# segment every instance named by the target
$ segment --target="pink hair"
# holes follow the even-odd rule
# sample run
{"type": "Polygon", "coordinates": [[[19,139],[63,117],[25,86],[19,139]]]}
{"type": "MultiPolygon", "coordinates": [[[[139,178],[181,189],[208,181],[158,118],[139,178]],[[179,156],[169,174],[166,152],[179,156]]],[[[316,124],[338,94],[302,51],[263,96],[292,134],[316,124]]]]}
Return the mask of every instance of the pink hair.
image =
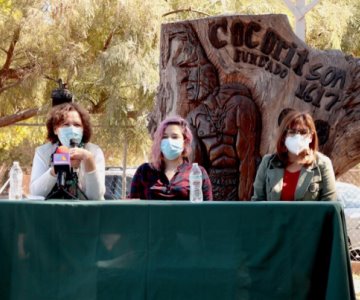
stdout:
{"type": "Polygon", "coordinates": [[[182,118],[178,116],[171,116],[173,117],[168,117],[160,123],[154,134],[154,137],[151,152],[151,164],[155,169],[160,170],[163,166],[163,155],[160,148],[161,140],[163,139],[164,133],[166,129],[169,125],[176,125],[181,126],[184,139],[184,150],[182,153],[182,158],[188,158],[191,152],[191,144],[193,137],[187,121],[182,118]]]}

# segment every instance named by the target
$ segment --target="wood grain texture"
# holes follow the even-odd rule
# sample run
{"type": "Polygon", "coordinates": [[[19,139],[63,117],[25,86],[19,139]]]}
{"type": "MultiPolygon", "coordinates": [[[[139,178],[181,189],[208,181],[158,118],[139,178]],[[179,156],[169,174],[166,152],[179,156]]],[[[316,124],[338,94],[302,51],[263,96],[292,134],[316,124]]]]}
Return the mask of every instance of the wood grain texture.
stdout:
{"type": "Polygon", "coordinates": [[[194,158],[206,167],[215,186],[216,199],[248,199],[252,192],[252,182],[255,175],[257,163],[264,154],[274,152],[280,116],[292,109],[309,112],[316,122],[320,143],[320,150],[332,159],[336,175],[339,176],[360,162],[360,60],[335,50],[322,51],[310,48],[294,34],[285,15],[230,15],[166,24],[162,24],[161,37],[160,83],[154,109],[150,116],[149,128],[152,133],[159,122],[167,116],[176,114],[188,119],[195,137],[194,150],[194,158]]]}

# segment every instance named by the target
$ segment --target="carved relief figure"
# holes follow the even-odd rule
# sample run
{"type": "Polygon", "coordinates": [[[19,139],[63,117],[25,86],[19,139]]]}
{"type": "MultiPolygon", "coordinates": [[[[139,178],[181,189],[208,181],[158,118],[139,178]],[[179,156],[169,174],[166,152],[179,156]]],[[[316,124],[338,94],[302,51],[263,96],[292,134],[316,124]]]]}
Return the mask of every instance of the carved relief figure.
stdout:
{"type": "Polygon", "coordinates": [[[194,160],[197,161],[207,169],[213,186],[214,199],[221,200],[248,200],[250,196],[253,182],[259,157],[258,153],[261,118],[255,105],[247,88],[235,83],[231,84],[222,85],[217,94],[211,95],[199,106],[189,114],[188,118],[192,129],[195,133],[194,146],[194,160]]]}
{"type": "Polygon", "coordinates": [[[248,199],[258,154],[264,155],[275,150],[276,119],[286,108],[310,112],[314,119],[319,140],[320,151],[332,159],[336,176],[340,176],[360,162],[360,59],[343,53],[337,50],[320,50],[309,47],[295,35],[285,15],[230,15],[162,24],[161,33],[161,49],[160,84],[154,109],[149,117],[149,129],[152,133],[165,117],[177,114],[188,119],[192,124],[195,137],[195,159],[205,165],[214,185],[214,195],[216,199],[248,199]],[[260,111],[262,128],[260,149],[257,145],[260,135],[260,111]],[[236,192],[229,186],[236,186],[236,192]]]}
{"type": "Polygon", "coordinates": [[[187,117],[194,135],[193,150],[193,160],[199,163],[207,169],[213,186],[214,200],[249,200],[252,192],[252,186],[256,171],[256,167],[259,160],[259,145],[261,126],[261,117],[248,89],[245,85],[238,83],[219,84],[217,71],[207,58],[199,41],[193,29],[188,25],[184,25],[176,38],[182,41],[172,58],[172,64],[180,69],[181,74],[186,74],[180,81],[180,89],[185,97],[189,107],[197,107],[191,110],[187,117]]]}

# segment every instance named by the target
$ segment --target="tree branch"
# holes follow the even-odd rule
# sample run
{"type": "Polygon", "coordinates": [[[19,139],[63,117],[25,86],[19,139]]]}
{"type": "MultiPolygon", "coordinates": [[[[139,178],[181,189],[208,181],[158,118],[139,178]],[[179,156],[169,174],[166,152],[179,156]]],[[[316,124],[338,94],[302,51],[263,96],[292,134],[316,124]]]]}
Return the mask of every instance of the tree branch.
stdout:
{"type": "Polygon", "coordinates": [[[104,52],[108,49],[114,35],[117,28],[116,26],[114,29],[112,29],[104,44],[102,51],[104,52]]]}
{"type": "Polygon", "coordinates": [[[14,53],[15,48],[17,43],[19,39],[20,33],[20,27],[17,27],[14,32],[13,37],[8,50],[7,51],[7,56],[4,64],[2,68],[2,70],[8,70],[10,67],[14,53]]]}
{"type": "Polygon", "coordinates": [[[19,81],[16,82],[3,86],[4,85],[0,85],[0,94],[6,90],[16,86],[21,82],[19,81]]]}
{"type": "Polygon", "coordinates": [[[302,11],[302,12],[304,15],[310,11],[315,5],[319,3],[319,0],[312,0],[312,2],[305,6],[305,7],[302,11]]]}
{"type": "Polygon", "coordinates": [[[31,65],[29,65],[15,69],[9,69],[5,70],[5,69],[0,70],[0,93],[19,84],[32,72],[35,67],[35,64],[31,65]],[[6,80],[8,80],[8,79],[12,80],[16,80],[13,82],[5,84],[6,80]]]}
{"type": "Polygon", "coordinates": [[[193,12],[207,16],[211,16],[210,15],[204,12],[192,9],[190,6],[189,8],[185,9],[180,9],[169,12],[162,15],[162,17],[165,17],[172,14],[176,14],[182,12],[193,12]]]}
{"type": "Polygon", "coordinates": [[[29,73],[34,69],[35,65],[34,64],[30,65],[30,64],[18,68],[16,69],[9,68],[0,70],[0,77],[2,82],[3,82],[7,79],[11,79],[20,80],[22,79],[29,73]]]}
{"type": "Polygon", "coordinates": [[[32,109],[27,109],[16,113],[12,115],[7,116],[0,118],[0,127],[3,127],[11,125],[20,121],[28,119],[36,115],[40,112],[40,108],[30,108],[32,109]]]}

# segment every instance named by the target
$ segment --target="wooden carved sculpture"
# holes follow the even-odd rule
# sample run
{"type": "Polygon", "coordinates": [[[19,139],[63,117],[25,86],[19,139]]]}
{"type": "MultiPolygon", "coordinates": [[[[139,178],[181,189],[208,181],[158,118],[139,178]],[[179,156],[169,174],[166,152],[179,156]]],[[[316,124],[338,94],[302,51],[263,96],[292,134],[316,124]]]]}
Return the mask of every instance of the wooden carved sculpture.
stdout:
{"type": "Polygon", "coordinates": [[[177,114],[188,119],[194,134],[194,159],[204,166],[208,171],[212,181],[216,200],[241,200],[250,198],[252,184],[260,156],[274,152],[278,125],[285,114],[292,109],[310,112],[314,118],[319,138],[320,150],[332,159],[336,176],[341,175],[360,161],[360,59],[333,50],[323,51],[310,48],[293,33],[285,15],[231,15],[165,24],[162,26],[161,43],[160,85],[155,108],[150,116],[149,128],[152,133],[159,122],[169,115],[177,114]]]}
{"type": "MultiPolygon", "coordinates": [[[[209,62],[197,37],[191,25],[178,25],[176,31],[169,36],[171,42],[177,41],[176,49],[171,58],[171,64],[176,69],[177,79],[185,97],[182,103],[182,115],[188,119],[194,137],[193,148],[193,161],[197,162],[206,168],[210,177],[213,186],[214,200],[245,200],[251,197],[252,185],[256,172],[257,163],[260,159],[259,152],[259,145],[261,129],[261,117],[248,88],[244,85],[236,82],[220,85],[215,67],[209,62]]],[[[171,90],[170,85],[164,92],[171,90]]],[[[164,99],[168,99],[166,94],[164,99]]]]}
{"type": "Polygon", "coordinates": [[[215,94],[209,95],[207,99],[188,115],[189,122],[194,134],[194,160],[205,166],[208,172],[212,183],[215,200],[245,200],[250,199],[252,192],[252,185],[255,177],[257,164],[260,158],[258,152],[261,124],[261,118],[256,106],[253,101],[247,88],[239,84],[223,84],[215,94]]]}

